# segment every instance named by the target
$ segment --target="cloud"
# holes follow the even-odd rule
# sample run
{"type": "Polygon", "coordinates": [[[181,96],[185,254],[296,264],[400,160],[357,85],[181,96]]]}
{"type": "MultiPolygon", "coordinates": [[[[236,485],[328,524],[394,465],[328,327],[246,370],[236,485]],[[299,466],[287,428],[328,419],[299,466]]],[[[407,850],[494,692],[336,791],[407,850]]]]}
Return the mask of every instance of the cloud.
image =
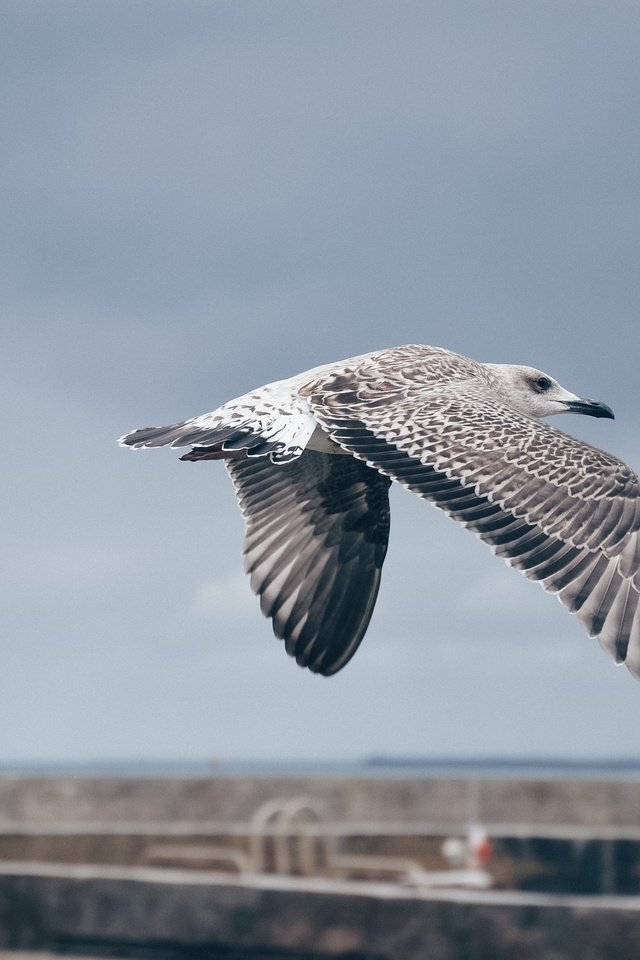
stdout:
{"type": "Polygon", "coordinates": [[[194,592],[192,614],[194,618],[227,622],[255,622],[257,618],[258,601],[251,591],[248,578],[241,570],[233,570],[223,576],[200,583],[194,592]]]}
{"type": "Polygon", "coordinates": [[[475,579],[461,595],[461,603],[469,613],[484,614],[499,616],[516,612],[520,615],[537,614],[543,605],[541,588],[527,581],[516,571],[510,572],[499,568],[500,561],[496,559],[497,569],[475,579]]]}
{"type": "Polygon", "coordinates": [[[587,7],[578,19],[569,5],[461,4],[411,0],[392,6],[383,0],[300,4],[297,0],[83,4],[72,0],[10,0],[0,36],[7,129],[0,153],[5,217],[0,253],[4,315],[14,323],[0,356],[6,456],[0,482],[3,507],[1,756],[212,750],[258,756],[336,754],[429,748],[517,749],[532,726],[541,750],[598,744],[633,749],[640,716],[638,688],[609,662],[560,605],[492,557],[484,545],[406,492],[393,497],[391,545],[372,627],[352,664],[329,682],[289,664],[252,594],[238,557],[242,523],[225,470],[219,464],[180,464],[174,450],[136,454],[118,450],[114,439],[132,427],[187,418],[258,385],[325,362],[400,342],[437,343],[485,360],[535,363],[576,391],[611,403],[616,423],[558,418],[555,425],[638,462],[635,436],[637,292],[638,8],[619,0],[587,7]],[[478,699],[477,673],[500,678],[499,713],[478,699]]]}

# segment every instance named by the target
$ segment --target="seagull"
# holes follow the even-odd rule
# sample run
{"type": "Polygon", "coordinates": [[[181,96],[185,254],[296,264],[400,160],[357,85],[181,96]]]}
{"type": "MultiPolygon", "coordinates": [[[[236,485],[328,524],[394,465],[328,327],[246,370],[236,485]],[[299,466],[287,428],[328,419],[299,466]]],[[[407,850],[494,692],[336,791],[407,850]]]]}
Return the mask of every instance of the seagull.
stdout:
{"type": "Polygon", "coordinates": [[[376,602],[390,528],[389,487],[394,480],[439,508],[485,541],[496,555],[557,597],[617,663],[623,663],[640,678],[640,482],[635,472],[618,458],[550,426],[542,418],[566,412],[613,419],[613,411],[605,404],[570,393],[551,376],[529,366],[478,362],[443,348],[407,344],[328,364],[259,388],[201,416],[168,426],[137,429],[118,441],[126,447],[192,447],[182,461],[222,460],[231,477],[245,522],[245,568],[264,615],[272,619],[273,631],[299,665],[324,676],[335,674],[352,658],[366,631],[376,602]]]}

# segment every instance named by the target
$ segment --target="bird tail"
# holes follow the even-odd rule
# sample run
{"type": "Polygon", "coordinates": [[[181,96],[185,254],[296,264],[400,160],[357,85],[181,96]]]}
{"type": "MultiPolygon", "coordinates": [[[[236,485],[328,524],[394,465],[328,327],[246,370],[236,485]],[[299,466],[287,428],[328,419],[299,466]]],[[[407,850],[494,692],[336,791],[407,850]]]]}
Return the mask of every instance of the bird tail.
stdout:
{"type": "MultiPolygon", "coordinates": [[[[271,439],[247,420],[231,423],[219,422],[211,425],[211,415],[207,415],[208,424],[203,422],[204,418],[198,418],[162,427],[151,427],[135,430],[119,439],[120,445],[135,448],[167,446],[175,447],[192,446],[192,450],[182,456],[181,460],[189,461],[231,459],[262,456],[272,454],[280,459],[289,459],[283,453],[285,445],[280,439],[271,439]]],[[[300,455],[301,449],[295,448],[294,456],[300,455]]]]}
{"type": "Polygon", "coordinates": [[[264,389],[229,402],[209,413],[181,422],[161,427],[150,427],[134,430],[119,439],[121,445],[134,448],[169,446],[173,448],[191,446],[192,450],[183,456],[183,460],[219,459],[270,456],[272,462],[287,462],[300,456],[317,426],[306,402],[297,397],[272,395],[264,389]]]}

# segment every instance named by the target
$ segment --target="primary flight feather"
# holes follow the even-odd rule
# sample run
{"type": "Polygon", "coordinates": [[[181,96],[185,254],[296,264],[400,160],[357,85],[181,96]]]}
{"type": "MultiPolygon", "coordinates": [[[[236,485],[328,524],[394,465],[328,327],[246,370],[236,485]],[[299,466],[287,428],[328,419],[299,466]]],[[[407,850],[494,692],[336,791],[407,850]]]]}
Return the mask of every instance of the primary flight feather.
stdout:
{"type": "Polygon", "coordinates": [[[353,656],[369,624],[377,596],[389,532],[389,486],[394,479],[442,509],[480,537],[500,557],[557,596],[612,657],[640,677],[640,484],[637,476],[624,462],[543,422],[541,418],[568,412],[613,419],[610,407],[566,391],[548,374],[527,366],[480,363],[442,348],[411,344],[332,363],[259,388],[207,414],[171,426],[136,430],[119,440],[127,447],[192,446],[182,460],[223,459],[233,481],[246,526],[245,565],[263,612],[297,663],[325,676],[339,671],[353,656]]]}

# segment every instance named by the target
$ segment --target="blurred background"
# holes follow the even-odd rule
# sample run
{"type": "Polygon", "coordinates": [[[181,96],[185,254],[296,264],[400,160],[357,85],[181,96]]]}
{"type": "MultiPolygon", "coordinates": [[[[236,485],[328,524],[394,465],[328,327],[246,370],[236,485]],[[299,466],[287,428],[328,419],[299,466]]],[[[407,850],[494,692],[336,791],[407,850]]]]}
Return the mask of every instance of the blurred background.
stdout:
{"type": "Polygon", "coordinates": [[[638,758],[640,690],[629,674],[613,665],[558,603],[497,561],[465,531],[404,491],[394,491],[391,544],[376,612],[363,646],[344,672],[328,681],[298,669],[273,637],[241,572],[242,525],[228,478],[220,464],[180,464],[176,452],[119,450],[115,439],[134,427],[171,422],[204,412],[251,388],[321,363],[404,342],[440,344],[482,360],[536,364],[574,391],[610,403],[616,422],[558,418],[556,424],[624,458],[637,469],[639,43],[640,11],[628,2],[540,3],[343,0],[303,3],[292,0],[104,0],[4,0],[1,13],[2,111],[2,388],[5,417],[1,606],[0,765],[8,767],[119,762],[347,762],[368,756],[638,758]]]}

